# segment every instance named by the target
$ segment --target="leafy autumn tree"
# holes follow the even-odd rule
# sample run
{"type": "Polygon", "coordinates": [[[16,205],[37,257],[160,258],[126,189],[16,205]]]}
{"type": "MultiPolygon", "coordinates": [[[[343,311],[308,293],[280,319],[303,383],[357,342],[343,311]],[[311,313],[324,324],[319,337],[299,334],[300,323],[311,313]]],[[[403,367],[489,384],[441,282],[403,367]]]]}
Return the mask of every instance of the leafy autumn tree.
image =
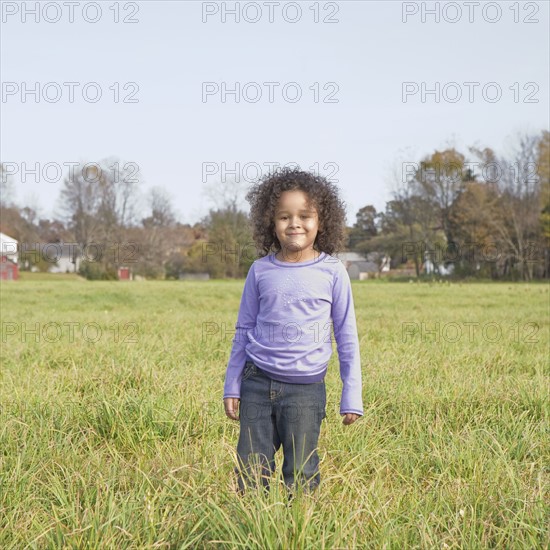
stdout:
{"type": "Polygon", "coordinates": [[[422,160],[419,167],[415,172],[410,183],[414,186],[414,194],[423,198],[426,203],[431,205],[438,217],[438,228],[444,232],[447,244],[454,243],[456,227],[453,223],[453,211],[457,199],[463,191],[465,182],[473,177],[471,171],[464,168],[466,157],[452,148],[442,151],[436,151],[422,160]]]}
{"type": "Polygon", "coordinates": [[[252,233],[247,214],[237,209],[234,203],[223,208],[210,211],[203,221],[203,225],[207,229],[208,235],[207,242],[203,244],[203,270],[208,271],[213,278],[228,277],[244,277],[256,256],[256,251],[253,244],[252,233]]]}
{"type": "Polygon", "coordinates": [[[443,262],[441,251],[442,232],[438,229],[440,224],[439,210],[430,198],[426,197],[423,190],[419,185],[420,174],[418,169],[403,178],[401,163],[401,170],[394,169],[393,178],[392,200],[386,203],[385,212],[379,215],[380,230],[378,235],[371,240],[370,244],[372,249],[385,253],[391,257],[394,264],[413,261],[417,277],[420,276],[421,268],[425,260],[431,259],[436,266],[443,262]]]}
{"type": "Polygon", "coordinates": [[[361,208],[356,215],[356,221],[352,228],[348,229],[348,248],[359,251],[359,248],[363,249],[368,247],[368,243],[371,238],[378,234],[377,223],[378,215],[375,207],[371,205],[368,205],[361,208]]]}
{"type": "Polygon", "coordinates": [[[436,266],[444,262],[443,254],[446,248],[442,244],[443,236],[437,229],[437,216],[430,202],[419,196],[411,194],[411,187],[407,190],[402,189],[400,193],[394,193],[394,199],[386,204],[386,212],[380,215],[381,223],[381,230],[378,236],[371,240],[371,249],[383,252],[401,263],[413,260],[415,267],[416,275],[420,276],[421,267],[426,259],[431,259],[436,266]]]}
{"type": "Polygon", "coordinates": [[[493,220],[499,216],[498,193],[494,184],[472,180],[465,183],[464,190],[456,200],[450,219],[453,226],[458,245],[457,250],[456,269],[463,274],[475,274],[497,276],[495,260],[496,260],[495,240],[493,234],[493,220]]]}

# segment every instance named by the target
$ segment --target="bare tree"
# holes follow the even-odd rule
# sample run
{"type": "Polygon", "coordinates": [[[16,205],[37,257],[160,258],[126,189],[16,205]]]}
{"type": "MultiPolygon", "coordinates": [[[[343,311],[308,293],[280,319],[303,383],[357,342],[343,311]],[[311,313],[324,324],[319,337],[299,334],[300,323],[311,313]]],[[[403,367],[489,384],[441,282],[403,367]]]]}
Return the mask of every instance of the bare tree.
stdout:
{"type": "Polygon", "coordinates": [[[141,220],[143,228],[139,233],[139,243],[141,264],[138,269],[140,274],[150,277],[157,277],[161,275],[168,257],[177,247],[177,234],[175,217],[170,196],[164,188],[156,186],[149,191],[147,198],[150,214],[141,220]]]}
{"type": "Polygon", "coordinates": [[[493,226],[505,244],[509,247],[506,251],[510,265],[519,265],[521,279],[529,280],[533,278],[533,261],[535,261],[537,234],[539,230],[540,202],[540,178],[537,172],[537,158],[539,138],[535,135],[519,135],[515,152],[511,161],[504,158],[498,163],[501,171],[497,180],[499,199],[502,215],[493,219],[493,226]]]}
{"type": "Polygon", "coordinates": [[[150,220],[152,225],[156,227],[168,227],[173,225],[176,220],[171,197],[165,189],[159,186],[155,186],[149,191],[148,199],[151,213],[150,220]]]}
{"type": "Polygon", "coordinates": [[[85,169],[72,169],[64,180],[60,195],[62,215],[78,244],[83,249],[92,243],[99,252],[92,262],[83,261],[81,269],[89,278],[116,278],[116,268],[121,260],[119,253],[120,244],[125,245],[125,236],[133,221],[140,181],[136,163],[127,163],[120,167],[120,163],[112,159],[107,159],[97,163],[84,164],[85,169]]]}
{"type": "Polygon", "coordinates": [[[121,230],[128,227],[134,220],[135,205],[140,182],[139,177],[131,163],[124,164],[123,168],[119,168],[120,163],[108,159],[98,163],[90,164],[86,170],[73,170],[65,177],[60,196],[61,208],[68,225],[73,231],[78,242],[82,245],[92,242],[104,242],[119,238],[121,230]]]}
{"type": "Polygon", "coordinates": [[[67,225],[73,232],[77,242],[82,246],[84,246],[99,239],[101,224],[102,222],[97,215],[99,209],[100,197],[94,182],[90,181],[82,171],[76,170],[73,174],[69,174],[65,177],[60,194],[61,210],[61,214],[67,225]]]}
{"type": "Polygon", "coordinates": [[[217,210],[231,209],[244,211],[248,210],[245,198],[248,186],[247,182],[242,179],[240,180],[233,175],[226,177],[220,181],[210,183],[205,185],[204,193],[217,210]]]}

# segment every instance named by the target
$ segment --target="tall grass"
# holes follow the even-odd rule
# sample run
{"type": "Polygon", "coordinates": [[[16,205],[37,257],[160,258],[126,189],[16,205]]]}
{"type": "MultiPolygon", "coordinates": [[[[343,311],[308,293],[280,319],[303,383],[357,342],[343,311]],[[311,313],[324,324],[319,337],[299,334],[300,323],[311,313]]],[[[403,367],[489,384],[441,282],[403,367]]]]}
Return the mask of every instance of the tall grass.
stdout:
{"type": "Polygon", "coordinates": [[[0,548],[346,548],[548,548],[549,432],[548,386],[549,290],[546,284],[472,284],[353,282],[362,353],[364,416],[351,426],[344,426],[338,413],[341,388],[336,352],[331,360],[327,377],[327,417],[323,422],[319,443],[322,483],[317,495],[298,497],[289,507],[280,481],[274,478],[269,496],[252,493],[237,498],[233,476],[239,424],[224,417],[222,397],[223,383],[243,281],[94,283],[66,277],[62,279],[25,280],[0,285],[2,312],[0,459],[0,548]],[[38,336],[20,333],[24,322],[26,330],[39,328],[38,336]],[[72,338],[65,323],[74,323],[72,338]],[[457,325],[463,334],[456,340],[457,325]]]}

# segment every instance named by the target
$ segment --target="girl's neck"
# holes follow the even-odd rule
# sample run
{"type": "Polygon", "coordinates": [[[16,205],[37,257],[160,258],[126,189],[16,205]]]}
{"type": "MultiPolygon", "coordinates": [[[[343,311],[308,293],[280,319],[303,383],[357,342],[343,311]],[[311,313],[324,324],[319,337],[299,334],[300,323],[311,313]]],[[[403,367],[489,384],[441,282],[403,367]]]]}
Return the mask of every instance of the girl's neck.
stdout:
{"type": "Polygon", "coordinates": [[[275,257],[278,261],[290,263],[297,263],[306,262],[318,259],[322,252],[313,249],[306,251],[287,251],[281,250],[276,253],[275,257]]]}

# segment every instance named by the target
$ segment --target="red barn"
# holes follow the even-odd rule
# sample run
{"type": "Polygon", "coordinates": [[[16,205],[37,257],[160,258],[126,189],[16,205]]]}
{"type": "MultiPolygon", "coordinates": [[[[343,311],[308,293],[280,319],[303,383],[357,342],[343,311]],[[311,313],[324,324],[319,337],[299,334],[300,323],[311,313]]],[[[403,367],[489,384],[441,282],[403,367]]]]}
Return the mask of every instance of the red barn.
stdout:
{"type": "Polygon", "coordinates": [[[15,239],[5,234],[0,232],[0,280],[17,280],[19,274],[18,263],[18,241],[15,239]]]}
{"type": "Polygon", "coordinates": [[[18,280],[18,265],[12,261],[6,256],[2,255],[0,262],[0,280],[18,280]]]}
{"type": "Polygon", "coordinates": [[[127,267],[119,267],[118,270],[118,279],[121,280],[130,280],[130,269],[127,267]]]}

